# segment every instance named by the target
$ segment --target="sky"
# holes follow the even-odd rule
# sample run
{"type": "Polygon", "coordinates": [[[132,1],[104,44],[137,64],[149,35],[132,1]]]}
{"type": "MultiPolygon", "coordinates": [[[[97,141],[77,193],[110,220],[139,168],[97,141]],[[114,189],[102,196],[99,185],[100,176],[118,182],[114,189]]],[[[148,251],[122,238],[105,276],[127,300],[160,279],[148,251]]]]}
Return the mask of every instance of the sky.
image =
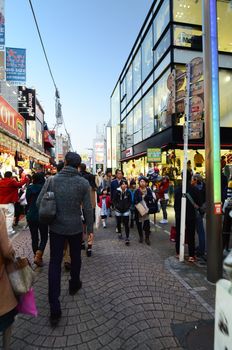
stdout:
{"type": "MultiPolygon", "coordinates": [[[[67,129],[70,134],[73,149],[81,153],[86,152],[87,148],[93,148],[93,140],[96,136],[96,124],[107,124],[110,118],[110,96],[113,90],[141,27],[149,10],[153,0],[32,0],[33,6],[56,85],[60,93],[63,115],[67,129]]],[[[51,129],[55,124],[55,90],[44,56],[28,0],[5,0],[6,38],[6,47],[25,48],[27,57],[27,86],[36,88],[37,96],[45,111],[45,119],[51,129]]]]}

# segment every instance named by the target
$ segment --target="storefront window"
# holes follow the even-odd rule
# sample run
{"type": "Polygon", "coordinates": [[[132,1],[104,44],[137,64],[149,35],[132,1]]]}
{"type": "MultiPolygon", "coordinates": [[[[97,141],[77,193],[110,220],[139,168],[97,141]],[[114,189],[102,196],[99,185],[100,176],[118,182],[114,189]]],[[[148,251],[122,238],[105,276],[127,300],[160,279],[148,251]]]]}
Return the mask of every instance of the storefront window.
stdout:
{"type": "Polygon", "coordinates": [[[136,55],[133,62],[133,94],[137,91],[141,84],[141,50],[139,50],[136,55]]]}
{"type": "Polygon", "coordinates": [[[202,1],[200,0],[197,1],[193,0],[173,0],[173,18],[175,22],[179,22],[193,24],[201,25],[202,23],[202,1]]]}
{"type": "Polygon", "coordinates": [[[202,50],[202,31],[197,29],[194,29],[190,27],[183,26],[179,26],[175,25],[174,28],[174,45],[179,46],[187,47],[196,49],[200,51],[202,50]]]}
{"type": "Polygon", "coordinates": [[[170,11],[169,0],[165,0],[162,5],[158,13],[155,18],[154,23],[153,21],[154,35],[154,46],[160,37],[170,20],[170,11]]]}
{"type": "Polygon", "coordinates": [[[144,80],[153,68],[153,52],[152,50],[153,48],[152,25],[146,36],[142,44],[142,80],[144,80]]]}
{"type": "Polygon", "coordinates": [[[154,65],[156,65],[162,56],[166,51],[169,48],[170,44],[170,30],[168,30],[166,34],[159,44],[155,51],[154,52],[154,65]]]}
{"type": "Polygon", "coordinates": [[[142,139],[142,116],[141,103],[142,102],[138,103],[134,109],[134,143],[137,143],[141,141],[142,139]]]}
{"type": "Polygon", "coordinates": [[[169,93],[170,93],[167,87],[167,81],[170,71],[168,70],[160,79],[155,85],[154,90],[155,111],[155,123],[156,131],[160,131],[165,128],[171,126],[171,122],[170,117],[167,116],[167,105],[169,93]]]}
{"type": "Polygon", "coordinates": [[[143,139],[150,137],[154,130],[153,123],[154,118],[153,115],[153,89],[151,89],[145,96],[142,101],[143,111],[143,139]]]}
{"type": "Polygon", "coordinates": [[[132,65],[131,65],[127,73],[126,78],[126,92],[127,102],[129,102],[129,101],[132,97],[132,65]]]}
{"type": "Polygon", "coordinates": [[[219,51],[232,52],[232,38],[231,33],[232,13],[232,5],[231,1],[217,1],[217,9],[218,29],[218,47],[219,51]]]}
{"type": "Polygon", "coordinates": [[[221,127],[232,127],[232,101],[231,97],[232,85],[232,71],[223,70],[219,70],[219,81],[220,101],[220,123],[221,127]]]}

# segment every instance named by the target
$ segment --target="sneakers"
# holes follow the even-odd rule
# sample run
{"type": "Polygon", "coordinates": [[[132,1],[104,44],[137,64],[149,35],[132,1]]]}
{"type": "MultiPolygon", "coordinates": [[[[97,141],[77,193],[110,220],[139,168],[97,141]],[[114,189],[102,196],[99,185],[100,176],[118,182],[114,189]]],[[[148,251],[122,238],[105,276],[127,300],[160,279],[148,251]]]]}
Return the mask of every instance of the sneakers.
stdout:
{"type": "Polygon", "coordinates": [[[188,262],[193,263],[195,263],[197,261],[196,257],[189,256],[188,261],[188,262]]]}
{"type": "Polygon", "coordinates": [[[158,222],[162,224],[167,224],[168,222],[168,220],[166,219],[162,219],[162,220],[158,222]]]}
{"type": "Polygon", "coordinates": [[[122,233],[118,233],[118,239],[122,239],[122,233]]]}
{"type": "Polygon", "coordinates": [[[118,228],[116,226],[115,232],[118,233],[118,228]]]}
{"type": "Polygon", "coordinates": [[[52,311],[49,318],[50,324],[52,327],[56,327],[58,324],[62,315],[62,312],[60,311],[57,313],[52,313],[52,311]]]}
{"type": "Polygon", "coordinates": [[[81,250],[85,250],[85,241],[82,241],[81,246],[81,250]]]}
{"type": "Polygon", "coordinates": [[[79,281],[78,285],[74,288],[71,284],[69,280],[69,295],[75,295],[82,287],[82,281],[79,281]]]}
{"type": "Polygon", "coordinates": [[[103,228],[106,228],[106,224],[107,223],[103,222],[103,228]]]}
{"type": "Polygon", "coordinates": [[[37,250],[34,258],[34,262],[38,267],[42,267],[43,265],[43,258],[42,260],[43,252],[41,250],[37,250]]]}
{"type": "Polygon", "coordinates": [[[129,238],[126,238],[125,243],[128,247],[130,243],[129,238]]]}

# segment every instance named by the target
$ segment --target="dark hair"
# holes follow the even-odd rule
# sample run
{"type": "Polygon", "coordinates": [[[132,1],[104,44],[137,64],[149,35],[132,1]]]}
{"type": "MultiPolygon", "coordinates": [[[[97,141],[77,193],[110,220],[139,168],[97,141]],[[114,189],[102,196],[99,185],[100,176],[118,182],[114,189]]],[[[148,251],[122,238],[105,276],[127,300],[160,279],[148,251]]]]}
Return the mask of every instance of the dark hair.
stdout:
{"type": "Polygon", "coordinates": [[[116,176],[118,172],[119,172],[123,173],[121,169],[116,169],[115,174],[116,176]]]}
{"type": "Polygon", "coordinates": [[[79,166],[81,172],[82,170],[82,172],[86,171],[86,164],[85,163],[81,163],[79,166]]]}
{"type": "Polygon", "coordinates": [[[43,184],[45,183],[45,179],[43,173],[34,173],[32,176],[32,183],[35,184],[43,184]]]}
{"type": "Polygon", "coordinates": [[[12,172],[8,171],[6,171],[4,175],[5,178],[11,178],[12,176],[12,172]]]}
{"type": "Polygon", "coordinates": [[[121,187],[122,184],[126,184],[128,187],[128,183],[126,179],[121,179],[119,184],[121,187]]]}
{"type": "Polygon", "coordinates": [[[144,176],[140,176],[138,179],[138,183],[139,182],[142,180],[144,180],[147,184],[149,182],[148,178],[144,176]]]}
{"type": "Polygon", "coordinates": [[[136,185],[136,182],[133,178],[130,182],[130,186],[135,185],[136,185]]]}
{"type": "Polygon", "coordinates": [[[63,169],[64,165],[64,163],[65,162],[61,161],[57,164],[56,169],[57,167],[57,172],[59,172],[63,169]]]}
{"type": "Polygon", "coordinates": [[[72,168],[77,168],[81,163],[81,159],[80,155],[74,152],[68,152],[65,156],[66,165],[69,166],[74,167],[72,168]]]}
{"type": "Polygon", "coordinates": [[[108,193],[108,188],[106,187],[104,188],[102,188],[101,193],[102,195],[104,191],[107,191],[108,193]]]}

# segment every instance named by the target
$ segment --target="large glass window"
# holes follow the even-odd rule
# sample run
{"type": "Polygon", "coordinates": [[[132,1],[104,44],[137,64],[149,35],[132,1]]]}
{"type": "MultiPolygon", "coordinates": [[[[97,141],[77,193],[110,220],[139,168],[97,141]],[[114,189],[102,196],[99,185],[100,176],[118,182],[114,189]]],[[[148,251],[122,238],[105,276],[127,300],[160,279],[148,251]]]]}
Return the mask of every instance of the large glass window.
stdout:
{"type": "Polygon", "coordinates": [[[132,147],[134,143],[133,135],[134,127],[133,110],[127,117],[127,148],[132,147]]]}
{"type": "Polygon", "coordinates": [[[167,87],[167,82],[170,71],[168,70],[160,79],[155,85],[154,89],[155,109],[155,127],[156,131],[159,131],[172,125],[170,117],[167,116],[167,107],[168,99],[170,92],[167,87]]]}
{"type": "Polygon", "coordinates": [[[232,37],[231,33],[232,13],[232,5],[231,1],[217,1],[217,6],[218,26],[218,47],[219,51],[232,52],[232,37]]]}
{"type": "Polygon", "coordinates": [[[196,49],[200,51],[202,50],[202,31],[200,30],[185,26],[179,26],[175,25],[174,28],[174,45],[179,46],[187,47],[196,49]]]}
{"type": "Polygon", "coordinates": [[[154,131],[154,117],[153,98],[153,89],[151,89],[145,96],[142,101],[143,111],[143,139],[145,139],[152,135],[152,134],[154,131]]]}
{"type": "Polygon", "coordinates": [[[162,56],[166,51],[169,48],[170,44],[170,30],[168,30],[164,37],[161,41],[158,46],[154,52],[154,65],[156,65],[162,56]]]}
{"type": "Polygon", "coordinates": [[[136,55],[133,62],[133,94],[137,91],[141,84],[141,50],[139,50],[136,55]]]}
{"type": "Polygon", "coordinates": [[[131,65],[127,73],[126,78],[126,92],[127,102],[129,102],[129,101],[132,97],[132,65],[131,65]]]}
{"type": "Polygon", "coordinates": [[[142,80],[144,80],[153,68],[153,44],[152,25],[151,27],[143,41],[142,46],[142,80]]]}
{"type": "Polygon", "coordinates": [[[123,150],[127,148],[127,139],[126,135],[127,137],[126,128],[126,119],[124,119],[121,123],[121,149],[123,150]]]}
{"type": "Polygon", "coordinates": [[[195,1],[197,0],[173,0],[173,18],[175,22],[179,22],[193,24],[201,25],[202,23],[202,2],[201,0],[195,1]]]}
{"type": "Polygon", "coordinates": [[[139,142],[142,140],[142,117],[141,102],[140,102],[135,106],[134,111],[134,143],[138,143],[139,142]]]}
{"type": "Polygon", "coordinates": [[[160,37],[170,20],[170,11],[169,0],[165,0],[160,9],[154,20],[153,24],[154,32],[154,46],[160,37]]]}
{"type": "Polygon", "coordinates": [[[224,70],[220,70],[219,73],[219,81],[220,101],[220,125],[223,127],[232,127],[232,101],[231,97],[232,85],[232,71],[224,70]]]}

